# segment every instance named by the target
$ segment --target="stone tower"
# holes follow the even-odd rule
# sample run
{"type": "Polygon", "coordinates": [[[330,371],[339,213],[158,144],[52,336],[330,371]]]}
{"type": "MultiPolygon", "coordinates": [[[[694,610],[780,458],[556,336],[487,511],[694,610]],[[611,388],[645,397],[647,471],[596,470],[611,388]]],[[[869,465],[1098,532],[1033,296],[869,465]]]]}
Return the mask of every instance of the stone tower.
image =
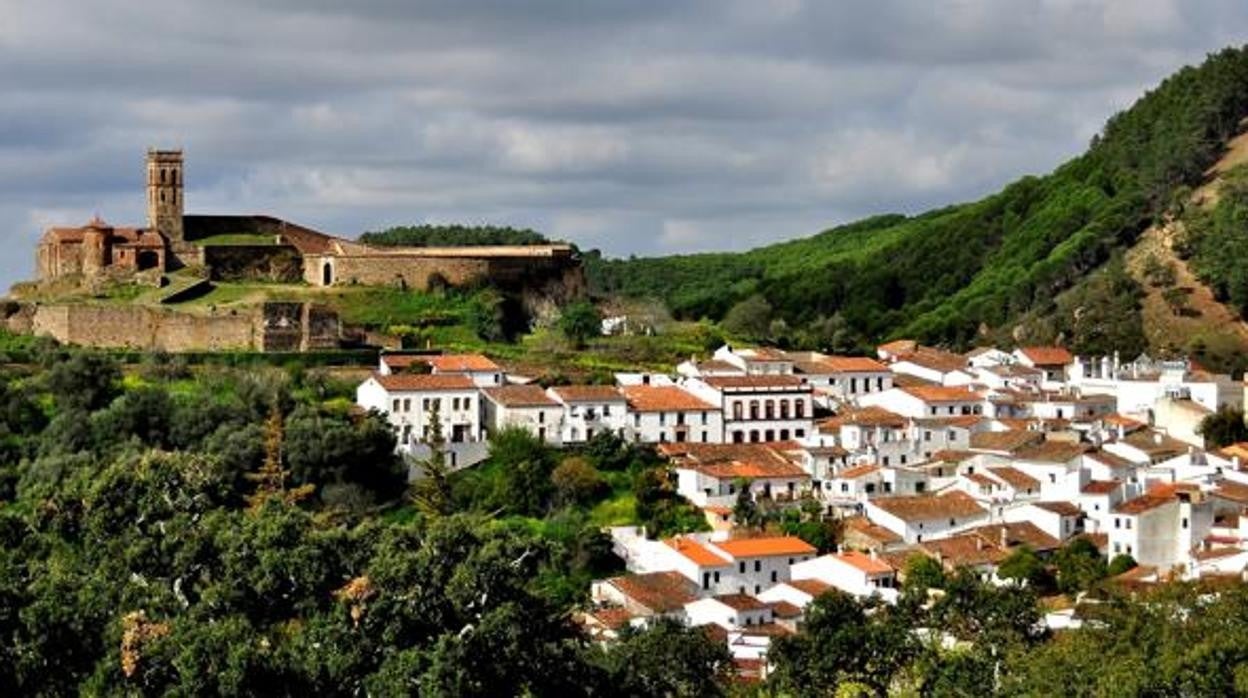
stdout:
{"type": "Polygon", "coordinates": [[[161,232],[171,243],[184,242],[183,217],[183,155],[181,150],[159,150],[149,149],[147,155],[147,228],[161,232]]]}
{"type": "Polygon", "coordinates": [[[91,277],[97,276],[107,267],[111,264],[111,237],[112,229],[100,219],[97,214],[83,229],[82,250],[81,264],[84,275],[91,277]]]}

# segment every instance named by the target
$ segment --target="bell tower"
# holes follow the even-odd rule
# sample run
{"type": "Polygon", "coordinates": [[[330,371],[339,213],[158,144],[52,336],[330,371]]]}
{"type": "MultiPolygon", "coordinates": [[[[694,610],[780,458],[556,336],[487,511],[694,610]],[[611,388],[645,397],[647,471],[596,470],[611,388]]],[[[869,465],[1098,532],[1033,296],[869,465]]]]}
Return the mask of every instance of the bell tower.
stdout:
{"type": "Polygon", "coordinates": [[[181,150],[161,150],[149,149],[147,155],[147,228],[161,232],[170,242],[184,242],[183,215],[183,155],[181,150]]]}

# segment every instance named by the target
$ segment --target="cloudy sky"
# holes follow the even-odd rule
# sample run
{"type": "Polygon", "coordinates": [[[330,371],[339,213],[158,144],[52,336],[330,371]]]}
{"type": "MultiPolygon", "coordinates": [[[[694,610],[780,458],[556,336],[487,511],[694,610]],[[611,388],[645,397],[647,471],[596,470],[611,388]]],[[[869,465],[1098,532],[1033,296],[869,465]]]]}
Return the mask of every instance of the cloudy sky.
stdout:
{"type": "Polygon", "coordinates": [[[1248,4],[1240,0],[948,0],[944,2],[760,0],[568,2],[477,1],[183,0],[0,0],[0,288],[31,273],[34,241],[47,224],[79,224],[96,212],[118,225],[143,223],[142,159],[147,146],[186,148],[188,213],[269,213],[345,236],[404,222],[455,222],[523,225],[615,255],[742,249],[879,212],[909,212],[981,196],[1026,173],[1044,173],[1081,150],[1106,119],[1164,76],[1218,48],[1248,41],[1248,4]]]}

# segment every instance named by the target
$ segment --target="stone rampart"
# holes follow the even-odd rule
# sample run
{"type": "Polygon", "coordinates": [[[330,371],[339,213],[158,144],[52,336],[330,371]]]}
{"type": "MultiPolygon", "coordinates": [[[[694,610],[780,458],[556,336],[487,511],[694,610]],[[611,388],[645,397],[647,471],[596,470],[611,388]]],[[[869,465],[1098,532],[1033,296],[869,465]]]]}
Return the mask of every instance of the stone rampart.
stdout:
{"type": "Polygon", "coordinates": [[[31,321],[31,330],[34,334],[53,337],[62,343],[105,348],[172,351],[251,350],[255,343],[255,319],[251,313],[200,316],[161,309],[142,307],[116,307],[66,304],[36,306],[31,321]]]}

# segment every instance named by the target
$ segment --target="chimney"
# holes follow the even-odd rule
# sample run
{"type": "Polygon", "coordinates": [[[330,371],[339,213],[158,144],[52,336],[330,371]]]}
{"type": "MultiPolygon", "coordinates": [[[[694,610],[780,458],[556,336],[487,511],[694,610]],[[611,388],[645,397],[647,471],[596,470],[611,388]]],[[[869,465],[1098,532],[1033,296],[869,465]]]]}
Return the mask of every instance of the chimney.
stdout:
{"type": "Polygon", "coordinates": [[[877,548],[870,548],[869,553],[870,559],[874,560],[878,560],[877,548]]]}
{"type": "Polygon", "coordinates": [[[982,537],[976,535],[975,541],[976,551],[982,551],[984,547],[984,541],[982,537]]]}
{"type": "Polygon", "coordinates": [[[1000,531],[1000,547],[1004,549],[1004,548],[1008,548],[1008,526],[1002,524],[1000,531]]]}
{"type": "Polygon", "coordinates": [[[1163,435],[1160,433],[1155,433],[1153,438],[1155,445],[1161,445],[1163,442],[1163,435]]]}

